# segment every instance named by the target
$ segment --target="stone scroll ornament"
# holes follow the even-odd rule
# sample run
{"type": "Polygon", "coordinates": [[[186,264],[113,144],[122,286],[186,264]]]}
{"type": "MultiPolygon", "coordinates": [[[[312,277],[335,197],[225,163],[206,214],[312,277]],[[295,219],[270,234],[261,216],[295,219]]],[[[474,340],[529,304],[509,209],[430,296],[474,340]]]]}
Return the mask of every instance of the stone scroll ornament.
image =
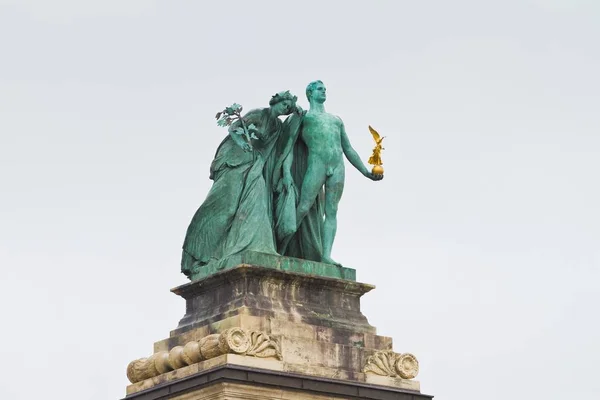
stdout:
{"type": "Polygon", "coordinates": [[[237,354],[265,358],[271,357],[282,360],[279,342],[274,338],[262,332],[248,331],[238,328],[230,328],[219,334],[213,334],[196,341],[189,342],[183,346],[177,346],[169,351],[158,352],[149,357],[132,361],[127,368],[127,376],[131,383],[136,383],[159,375],[174,370],[225,354],[237,354]]]}
{"type": "Polygon", "coordinates": [[[388,351],[378,351],[367,359],[367,362],[362,371],[366,373],[370,372],[379,375],[393,377],[399,377],[405,379],[413,379],[418,375],[419,369],[419,364],[415,356],[409,353],[399,354],[390,350],[388,351]]]}

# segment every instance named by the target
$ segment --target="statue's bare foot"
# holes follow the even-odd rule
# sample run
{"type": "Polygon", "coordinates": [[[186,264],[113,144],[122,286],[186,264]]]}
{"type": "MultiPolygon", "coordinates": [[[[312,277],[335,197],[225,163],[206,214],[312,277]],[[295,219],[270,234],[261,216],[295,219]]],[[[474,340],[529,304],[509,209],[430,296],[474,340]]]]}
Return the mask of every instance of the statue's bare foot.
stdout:
{"type": "Polygon", "coordinates": [[[322,261],[323,263],[332,264],[339,267],[343,267],[341,266],[343,265],[335,261],[329,257],[323,257],[322,261]]]}

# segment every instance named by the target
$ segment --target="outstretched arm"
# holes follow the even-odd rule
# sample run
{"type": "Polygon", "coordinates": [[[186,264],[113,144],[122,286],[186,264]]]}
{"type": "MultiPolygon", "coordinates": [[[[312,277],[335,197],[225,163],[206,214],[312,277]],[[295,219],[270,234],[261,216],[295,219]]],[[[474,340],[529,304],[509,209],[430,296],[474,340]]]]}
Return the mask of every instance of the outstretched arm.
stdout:
{"type": "Polygon", "coordinates": [[[357,152],[353,149],[347,136],[343,122],[341,122],[341,138],[342,148],[346,157],[354,167],[358,170],[365,176],[373,180],[379,180],[384,176],[372,174],[365,165],[360,158],[357,152]]]}

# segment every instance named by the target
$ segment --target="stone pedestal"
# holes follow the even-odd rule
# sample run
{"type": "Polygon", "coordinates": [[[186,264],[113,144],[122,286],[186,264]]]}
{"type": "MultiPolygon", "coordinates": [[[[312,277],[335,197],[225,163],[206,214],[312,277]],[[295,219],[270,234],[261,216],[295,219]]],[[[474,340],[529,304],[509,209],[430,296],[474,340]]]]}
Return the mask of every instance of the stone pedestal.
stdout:
{"type": "MultiPolygon", "coordinates": [[[[186,300],[186,313],[168,338],[154,343],[154,354],[147,358],[134,361],[128,367],[128,376],[133,383],[127,387],[127,400],[182,399],[387,399],[412,400],[429,399],[433,397],[421,394],[419,382],[412,379],[418,372],[418,362],[410,353],[393,353],[391,338],[377,335],[375,327],[370,325],[360,309],[360,297],[375,287],[346,279],[338,279],[310,274],[312,265],[323,270],[324,263],[303,263],[301,272],[242,263],[171,290],[186,300]]],[[[353,278],[353,270],[346,269],[337,273],[353,278]]],[[[336,275],[335,271],[328,271],[328,275],[336,275]]]]}

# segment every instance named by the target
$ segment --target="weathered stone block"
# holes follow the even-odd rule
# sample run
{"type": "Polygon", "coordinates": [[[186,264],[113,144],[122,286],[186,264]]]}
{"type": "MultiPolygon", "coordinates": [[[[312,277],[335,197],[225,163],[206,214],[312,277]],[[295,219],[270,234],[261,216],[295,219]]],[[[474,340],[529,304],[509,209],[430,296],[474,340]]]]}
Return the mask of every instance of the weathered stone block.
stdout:
{"type": "Polygon", "coordinates": [[[360,297],[375,287],[357,282],[291,273],[247,265],[241,265],[236,268],[218,273],[209,277],[180,286],[171,290],[186,300],[186,313],[180,322],[178,328],[172,332],[172,336],[243,313],[254,316],[279,317],[293,321],[328,327],[352,330],[356,332],[375,333],[375,328],[370,325],[360,310],[360,297]]]}
{"type": "Polygon", "coordinates": [[[243,264],[172,289],[186,301],[186,313],[170,337],[155,343],[153,356],[133,361],[127,369],[133,383],[127,388],[128,400],[229,398],[234,399],[284,398],[295,399],[377,399],[420,400],[432,397],[420,394],[419,381],[401,378],[414,377],[418,371],[418,363],[413,355],[393,353],[391,338],[377,335],[375,327],[370,325],[360,309],[360,297],[371,290],[373,286],[352,281],[272,269],[243,264]],[[227,391],[221,384],[225,381],[237,385],[235,390],[227,391]],[[271,393],[267,386],[282,383],[286,384],[271,393]]]}

